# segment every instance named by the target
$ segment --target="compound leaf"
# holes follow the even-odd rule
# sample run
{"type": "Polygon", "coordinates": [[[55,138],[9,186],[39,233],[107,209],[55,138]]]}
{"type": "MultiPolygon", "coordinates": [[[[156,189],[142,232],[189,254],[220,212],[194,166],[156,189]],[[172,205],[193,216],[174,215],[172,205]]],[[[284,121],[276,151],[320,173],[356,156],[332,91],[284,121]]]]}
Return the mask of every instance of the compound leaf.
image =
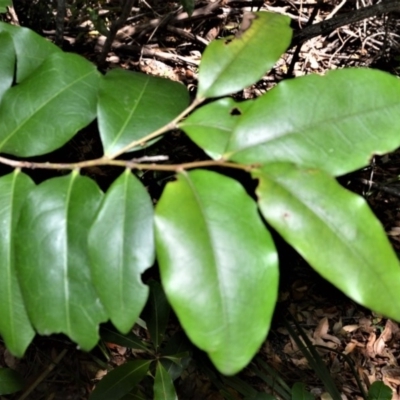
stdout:
{"type": "Polygon", "coordinates": [[[318,273],[342,291],[349,297],[360,304],[394,319],[400,320],[400,310],[397,304],[398,294],[400,290],[400,273],[399,262],[387,238],[382,226],[372,212],[363,198],[346,190],[333,178],[324,172],[313,169],[302,169],[290,164],[271,164],[253,172],[253,176],[259,179],[257,193],[262,214],[287,242],[293,246],[318,273]]]}
{"type": "Polygon", "coordinates": [[[0,271],[0,333],[4,340],[7,347],[15,356],[22,357],[27,347],[33,338],[35,334],[28,317],[17,278],[14,259],[14,248],[15,236],[13,239],[13,234],[16,228],[21,208],[24,202],[26,197],[35,186],[33,182],[29,177],[17,170],[12,173],[4,176],[0,178],[0,258],[2,261],[0,271]]]}
{"type": "Polygon", "coordinates": [[[73,54],[61,53],[53,53],[30,76],[21,83],[7,90],[0,105],[0,151],[23,157],[34,156],[50,152],[60,147],[75,135],[77,131],[91,122],[96,117],[96,109],[99,74],[94,66],[82,57],[73,54]]]}
{"type": "Polygon", "coordinates": [[[102,193],[94,182],[88,178],[79,176],[77,171],[67,176],[48,180],[31,190],[22,210],[15,236],[18,278],[30,320],[39,334],[64,333],[75,341],[85,350],[89,350],[95,346],[98,340],[98,324],[106,320],[107,316],[91,282],[89,259],[87,248],[87,237],[89,228],[94,219],[98,207],[102,198],[102,193]]]}
{"type": "Polygon", "coordinates": [[[218,369],[225,374],[234,374],[245,366],[258,350],[268,331],[277,294],[278,275],[277,254],[272,240],[257,212],[256,205],[237,181],[213,172],[200,170],[180,174],[176,182],[168,183],[156,208],[156,246],[162,281],[167,297],[190,339],[200,348],[207,352],[218,369]],[[246,330],[242,329],[245,318],[246,330]]]}
{"type": "Polygon", "coordinates": [[[107,192],[89,234],[89,250],[93,283],[115,327],[123,333],[127,333],[133,326],[144,306],[148,297],[148,287],[142,283],[141,274],[153,264],[155,255],[153,227],[153,206],[149,195],[139,180],[132,174],[130,170],[126,170],[112,185],[107,192]]]}
{"type": "Polygon", "coordinates": [[[290,18],[276,13],[262,12],[251,13],[247,12],[244,16],[242,23],[235,37],[226,38],[215,40],[209,44],[203,54],[199,70],[199,82],[197,98],[217,97],[227,95],[241,90],[258,81],[278,60],[290,44],[292,32],[289,26],[290,18]]]}

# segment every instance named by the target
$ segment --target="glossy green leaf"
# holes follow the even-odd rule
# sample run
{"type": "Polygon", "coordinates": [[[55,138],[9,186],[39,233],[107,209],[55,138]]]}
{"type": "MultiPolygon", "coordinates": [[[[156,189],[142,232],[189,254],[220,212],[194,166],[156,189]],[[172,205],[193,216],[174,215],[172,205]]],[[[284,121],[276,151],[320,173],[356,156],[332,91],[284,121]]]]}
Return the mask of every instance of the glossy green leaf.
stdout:
{"type": "Polygon", "coordinates": [[[170,303],[190,339],[200,348],[207,352],[218,369],[225,374],[233,374],[243,368],[258,350],[268,331],[277,294],[278,275],[277,256],[273,242],[257,212],[256,205],[237,181],[214,172],[200,170],[180,174],[177,181],[168,183],[156,208],[156,246],[163,287],[170,303]],[[242,329],[245,320],[246,329],[242,329]]]}
{"type": "Polygon", "coordinates": [[[157,363],[154,385],[154,400],[178,400],[175,389],[174,385],[171,378],[166,370],[163,366],[161,362],[157,363]]]}
{"type": "Polygon", "coordinates": [[[115,327],[123,333],[127,333],[132,327],[146,303],[148,296],[148,287],[142,283],[141,274],[153,264],[155,256],[153,226],[153,206],[150,196],[139,180],[129,170],[125,170],[109,189],[105,196],[89,234],[89,250],[93,283],[115,327]]]}
{"type": "Polygon", "coordinates": [[[4,13],[7,12],[7,8],[5,7],[12,6],[12,1],[10,0],[0,0],[0,13],[4,13]]]}
{"type": "Polygon", "coordinates": [[[7,368],[0,368],[0,395],[5,395],[14,393],[19,391],[23,389],[24,385],[24,381],[21,375],[17,372],[11,369],[7,368]]]}
{"type": "Polygon", "coordinates": [[[291,399],[294,400],[314,400],[315,398],[310,392],[306,390],[306,385],[303,383],[298,382],[293,385],[291,396],[292,394],[291,399]]]}
{"type": "Polygon", "coordinates": [[[6,32],[2,32],[0,35],[0,57],[1,61],[0,66],[0,103],[2,98],[5,91],[11,87],[14,77],[15,60],[16,60],[15,50],[11,36],[6,32]]]}
{"type": "Polygon", "coordinates": [[[49,55],[55,53],[61,53],[61,49],[52,43],[28,28],[24,28],[12,25],[0,21],[0,32],[7,32],[12,36],[17,57],[17,74],[16,81],[20,82],[28,77],[34,70],[38,68],[49,55]]]}
{"type": "Polygon", "coordinates": [[[99,75],[94,65],[77,55],[64,53],[55,53],[48,57],[32,75],[21,83],[13,87],[6,92],[0,105],[0,151],[11,154],[25,157],[38,155],[53,151],[64,144],[75,135],[77,131],[93,121],[96,115],[96,110],[99,75]]]}
{"type": "MultiPolygon", "coordinates": [[[[292,162],[301,166],[318,168],[336,176],[356,170],[368,164],[372,154],[384,154],[397,148],[400,142],[396,127],[400,124],[400,82],[396,77],[386,73],[369,69],[347,69],[328,72],[326,76],[311,75],[282,82],[264,95],[252,102],[252,106],[238,115],[232,112],[232,104],[218,102],[208,105],[207,112],[202,113],[202,120],[195,117],[201,109],[193,114],[184,125],[188,124],[189,134],[206,152],[216,158],[223,158],[247,164],[278,162],[292,162]],[[218,154],[215,150],[221,150],[215,143],[224,143],[220,138],[214,139],[213,135],[208,135],[208,128],[214,129],[214,122],[219,120],[222,127],[231,129],[231,134],[225,129],[224,137],[226,148],[218,154]],[[191,119],[198,123],[197,132],[190,124],[191,119]],[[204,131],[201,139],[199,129],[204,131]]],[[[242,102],[236,107],[243,107],[242,102]]]]}
{"type": "Polygon", "coordinates": [[[95,346],[98,340],[98,324],[106,320],[107,316],[91,282],[87,240],[88,232],[102,198],[102,193],[94,182],[88,178],[79,176],[78,172],[74,172],[69,175],[45,181],[31,191],[24,205],[15,235],[18,277],[30,320],[39,334],[64,333],[85,350],[89,350],[95,346]]]}
{"type": "Polygon", "coordinates": [[[146,375],[150,365],[151,361],[147,360],[133,360],[135,361],[130,361],[118,367],[110,372],[97,384],[95,389],[91,394],[88,400],[118,400],[129,393],[146,375]]]}
{"type": "Polygon", "coordinates": [[[100,335],[103,340],[107,342],[117,344],[117,345],[133,349],[136,349],[148,352],[150,352],[150,346],[144,341],[132,332],[124,335],[120,333],[110,329],[106,327],[101,327],[100,331],[100,335]]]}
{"type": "Polygon", "coordinates": [[[244,14],[242,23],[235,37],[226,38],[213,41],[207,47],[203,54],[199,70],[199,82],[197,98],[217,97],[227,95],[243,89],[258,81],[278,60],[290,44],[292,32],[289,26],[290,18],[276,13],[263,12],[249,13],[244,14]]]}
{"type": "Polygon", "coordinates": [[[386,385],[381,381],[375,381],[371,386],[369,389],[368,394],[368,400],[391,400],[393,397],[393,393],[391,388],[386,385]]]}
{"type": "MultiPolygon", "coordinates": [[[[167,124],[189,105],[189,97],[186,88],[181,84],[166,79],[155,77],[140,73],[117,69],[113,69],[101,81],[98,108],[98,123],[105,154],[111,156],[133,141],[138,140],[167,124]]],[[[135,149],[143,149],[142,146],[135,149]]]]}
{"type": "Polygon", "coordinates": [[[7,347],[15,356],[22,357],[26,349],[35,335],[28,318],[17,277],[14,258],[14,250],[13,233],[16,227],[21,208],[28,194],[35,187],[30,178],[16,169],[14,172],[0,178],[0,258],[2,261],[0,267],[0,333],[7,347]]]}
{"type": "Polygon", "coordinates": [[[317,272],[355,301],[369,308],[400,321],[400,310],[397,304],[398,295],[400,291],[400,273],[399,262],[391,246],[381,225],[372,212],[363,198],[344,189],[336,180],[325,173],[314,169],[301,169],[291,164],[269,164],[252,174],[260,180],[257,190],[261,212],[267,220],[281,235],[288,242],[302,255],[317,272]]]}
{"type": "Polygon", "coordinates": [[[233,131],[240,120],[239,116],[244,114],[250,109],[253,104],[252,100],[241,102],[236,102],[231,98],[224,98],[209,104],[198,109],[182,122],[178,126],[185,131],[192,141],[200,147],[213,159],[219,159],[226,151],[233,131]]]}
{"type": "Polygon", "coordinates": [[[150,289],[150,297],[145,311],[146,313],[144,317],[155,349],[158,349],[162,342],[169,318],[170,311],[170,307],[163,290],[160,284],[154,280],[149,283],[150,289]]]}

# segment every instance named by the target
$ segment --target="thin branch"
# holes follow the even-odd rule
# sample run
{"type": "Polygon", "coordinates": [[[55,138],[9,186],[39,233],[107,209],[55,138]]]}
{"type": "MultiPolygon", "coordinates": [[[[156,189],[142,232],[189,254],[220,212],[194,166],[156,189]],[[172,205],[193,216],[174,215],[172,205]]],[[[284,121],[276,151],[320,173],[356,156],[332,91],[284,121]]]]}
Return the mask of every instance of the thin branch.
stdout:
{"type": "Polygon", "coordinates": [[[382,2],[368,7],[364,7],[355,11],[349,12],[321,22],[316,24],[310,25],[299,31],[295,32],[291,45],[293,46],[320,35],[327,35],[334,31],[335,29],[379,15],[388,13],[400,10],[400,0],[386,0],[382,2]]]}
{"type": "Polygon", "coordinates": [[[179,164],[159,164],[151,163],[151,164],[135,162],[131,160],[114,160],[104,157],[97,159],[72,163],[40,163],[36,162],[12,160],[5,157],[0,157],[0,163],[16,168],[58,170],[75,170],[97,166],[115,166],[125,168],[140,170],[169,171],[177,172],[184,170],[205,167],[224,167],[249,171],[259,166],[257,165],[250,165],[238,164],[222,160],[208,160],[191,162],[179,164]]]}
{"type": "Polygon", "coordinates": [[[118,19],[112,23],[108,34],[98,61],[100,65],[104,64],[107,56],[111,49],[112,44],[119,29],[122,28],[129,16],[134,4],[136,0],[125,0],[121,13],[118,19]]]}
{"type": "Polygon", "coordinates": [[[65,17],[66,9],[66,0],[57,0],[57,4],[56,25],[56,29],[55,42],[58,46],[62,46],[63,42],[64,32],[65,17]]]}
{"type": "Polygon", "coordinates": [[[149,141],[159,136],[160,136],[168,131],[178,128],[178,123],[187,115],[206,99],[196,98],[191,105],[187,108],[173,120],[164,126],[144,137],[138,140],[132,142],[123,148],[108,157],[110,159],[114,159],[122,154],[127,152],[138,146],[143,146],[149,141]]]}

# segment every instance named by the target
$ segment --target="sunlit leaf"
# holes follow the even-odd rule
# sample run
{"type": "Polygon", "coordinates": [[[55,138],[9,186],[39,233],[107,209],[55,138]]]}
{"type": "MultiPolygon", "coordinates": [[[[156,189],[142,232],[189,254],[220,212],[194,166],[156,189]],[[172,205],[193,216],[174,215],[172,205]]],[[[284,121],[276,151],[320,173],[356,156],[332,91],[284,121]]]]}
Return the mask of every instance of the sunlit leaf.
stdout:
{"type": "Polygon", "coordinates": [[[12,173],[0,178],[0,258],[2,261],[0,267],[0,333],[7,347],[15,356],[22,357],[27,347],[33,338],[35,334],[29,321],[21,293],[20,287],[18,283],[14,260],[14,244],[16,237],[13,238],[13,234],[16,227],[22,205],[31,190],[35,187],[33,182],[24,174],[17,170],[12,173]]]}
{"type": "Polygon", "coordinates": [[[86,351],[94,347],[98,340],[98,324],[106,320],[107,316],[91,282],[89,259],[87,248],[87,239],[89,227],[93,221],[102,197],[102,193],[94,182],[88,178],[79,176],[77,171],[67,176],[48,180],[31,190],[22,210],[15,238],[18,277],[28,314],[33,325],[40,334],[64,333],[79,344],[86,351]]]}
{"type": "Polygon", "coordinates": [[[167,297],[189,337],[197,346],[206,351],[219,370],[227,374],[233,374],[245,366],[257,351],[268,331],[277,294],[277,254],[271,238],[257,212],[256,205],[238,182],[213,172],[200,170],[180,174],[177,181],[168,183],[156,208],[156,246],[162,281],[167,297]],[[246,322],[246,329],[242,329],[244,318],[246,322]]]}
{"type": "MultiPolygon", "coordinates": [[[[115,69],[108,73],[101,81],[98,108],[98,119],[101,138],[105,154],[110,156],[132,142],[140,139],[169,122],[187,107],[189,103],[189,97],[186,88],[181,84],[170,80],[130,71],[115,69]]],[[[135,149],[144,148],[140,146],[135,149]]]]}
{"type": "Polygon", "coordinates": [[[400,290],[400,273],[399,262],[381,225],[372,212],[363,198],[344,189],[336,180],[325,173],[314,169],[301,169],[291,164],[271,164],[253,173],[254,177],[260,179],[257,191],[261,212],[266,219],[280,234],[288,242],[302,255],[317,272],[355,301],[362,305],[394,319],[400,320],[400,311],[397,301],[400,290]]]}
{"type": "Polygon", "coordinates": [[[292,32],[289,26],[290,18],[276,13],[262,12],[248,13],[244,15],[242,23],[235,37],[226,38],[215,40],[209,44],[203,54],[199,70],[199,82],[197,98],[216,97],[227,95],[243,89],[259,80],[277,61],[290,44],[292,32]]]}

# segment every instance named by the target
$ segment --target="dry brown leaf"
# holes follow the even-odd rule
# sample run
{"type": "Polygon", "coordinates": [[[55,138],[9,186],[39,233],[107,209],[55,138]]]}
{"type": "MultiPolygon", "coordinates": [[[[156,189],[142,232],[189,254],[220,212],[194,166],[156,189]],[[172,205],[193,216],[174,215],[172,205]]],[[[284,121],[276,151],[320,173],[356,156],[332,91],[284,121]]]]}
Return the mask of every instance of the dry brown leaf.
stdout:
{"type": "Polygon", "coordinates": [[[321,319],[318,325],[313,334],[313,338],[316,339],[321,338],[322,336],[327,334],[329,329],[329,323],[328,318],[325,317],[321,319]]]}
{"type": "Polygon", "coordinates": [[[357,343],[353,341],[352,341],[348,343],[347,344],[343,352],[343,354],[349,354],[357,347],[357,343]]]}
{"type": "Polygon", "coordinates": [[[374,332],[371,332],[369,336],[368,341],[366,347],[366,352],[368,356],[374,358],[375,356],[374,348],[374,344],[376,340],[376,336],[374,332]]]}
{"type": "Polygon", "coordinates": [[[360,326],[356,324],[351,324],[353,325],[347,325],[343,326],[342,330],[343,329],[346,332],[350,333],[355,331],[360,328],[360,326]]]}

